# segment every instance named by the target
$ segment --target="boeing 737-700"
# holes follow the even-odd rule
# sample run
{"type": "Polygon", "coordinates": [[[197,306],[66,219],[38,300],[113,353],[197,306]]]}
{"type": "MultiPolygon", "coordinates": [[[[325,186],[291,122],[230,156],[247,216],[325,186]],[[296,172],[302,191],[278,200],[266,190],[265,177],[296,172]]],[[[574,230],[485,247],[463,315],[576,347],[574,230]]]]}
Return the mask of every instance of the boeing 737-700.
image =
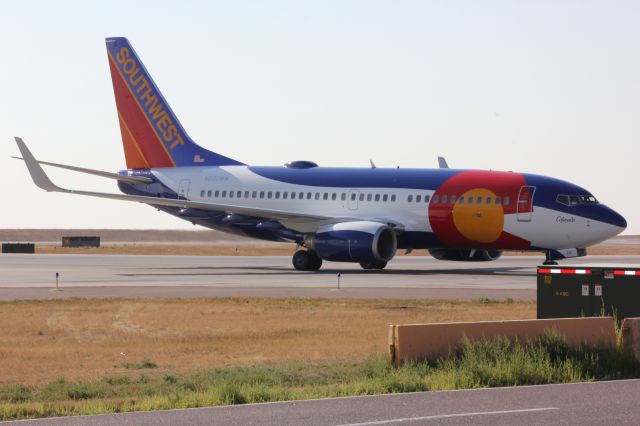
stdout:
{"type": "Polygon", "coordinates": [[[378,168],[352,168],[320,167],[312,161],[293,161],[279,167],[250,166],[197,145],[187,134],[126,38],[106,38],[107,51],[127,169],[113,173],[36,160],[23,141],[15,138],[35,185],[45,190],[144,203],[190,222],[210,228],[266,240],[293,242],[299,247],[292,258],[296,270],[319,270],[323,261],[357,262],[365,269],[383,269],[399,250],[427,249],[436,259],[462,261],[487,261],[497,259],[504,250],[538,251],[546,254],[545,264],[559,259],[586,255],[586,248],[618,234],[626,228],[626,220],[609,207],[600,204],[589,191],[566,181],[539,175],[511,172],[450,169],[442,158],[438,169],[378,168]],[[116,179],[122,194],[83,191],[60,188],[49,179],[41,164],[116,179]]]}

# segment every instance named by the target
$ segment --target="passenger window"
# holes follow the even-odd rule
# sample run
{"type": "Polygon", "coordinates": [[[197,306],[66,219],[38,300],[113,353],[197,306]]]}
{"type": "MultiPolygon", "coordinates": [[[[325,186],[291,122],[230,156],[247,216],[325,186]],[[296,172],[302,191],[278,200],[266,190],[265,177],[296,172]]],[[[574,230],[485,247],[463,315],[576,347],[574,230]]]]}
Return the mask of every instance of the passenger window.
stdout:
{"type": "Polygon", "coordinates": [[[505,196],[503,200],[503,204],[506,206],[508,206],[510,203],[510,197],[506,196],[505,196]]]}
{"type": "Polygon", "coordinates": [[[341,200],[344,201],[346,200],[346,193],[342,193],[341,196],[341,200]]]}
{"type": "MultiPolygon", "coordinates": [[[[383,197],[383,202],[387,202],[388,198],[388,194],[384,194],[383,197]]],[[[394,202],[395,200],[395,195],[392,195],[392,198],[394,202]]]]}
{"type": "Polygon", "coordinates": [[[501,197],[499,196],[497,196],[495,200],[495,204],[497,205],[501,204],[501,197]]]}
{"type": "Polygon", "coordinates": [[[450,202],[451,204],[455,204],[456,200],[456,196],[455,195],[451,195],[450,198],[450,202]]]}
{"type": "Polygon", "coordinates": [[[367,194],[367,200],[368,202],[372,201],[372,194],[368,193],[370,194],[367,194]]]}
{"type": "Polygon", "coordinates": [[[303,192],[299,192],[298,197],[298,198],[302,200],[303,198],[304,200],[304,194],[303,192]]]}
{"type": "Polygon", "coordinates": [[[283,199],[288,199],[288,192],[286,191],[284,191],[282,195],[283,195],[283,199]]]}
{"type": "Polygon", "coordinates": [[[291,194],[291,199],[295,199],[296,198],[296,194],[297,193],[293,192],[291,194]]]}
{"type": "Polygon", "coordinates": [[[474,197],[472,196],[468,196],[468,204],[473,204],[474,201],[474,197]]]}
{"type": "Polygon", "coordinates": [[[442,199],[441,200],[443,204],[446,204],[448,201],[447,197],[449,197],[446,194],[444,195],[442,195],[442,199]]]}
{"type": "Polygon", "coordinates": [[[319,200],[320,198],[320,193],[316,192],[315,195],[315,200],[319,200]]]}
{"type": "Polygon", "coordinates": [[[396,196],[397,195],[393,194],[391,196],[391,202],[395,202],[396,200],[396,196]]]}
{"type": "Polygon", "coordinates": [[[247,198],[248,200],[249,196],[249,191],[245,191],[244,196],[244,198],[247,198]]]}
{"type": "Polygon", "coordinates": [[[351,201],[355,201],[356,199],[356,195],[357,194],[353,193],[351,195],[351,201]]]}
{"type": "Polygon", "coordinates": [[[380,194],[375,194],[374,200],[377,202],[381,201],[380,200],[380,194]]]}
{"type": "Polygon", "coordinates": [[[229,191],[229,198],[233,198],[234,196],[234,191],[229,191]]]}
{"type": "Polygon", "coordinates": [[[260,199],[263,199],[265,194],[264,190],[263,192],[262,190],[260,193],[260,199]]]}
{"type": "Polygon", "coordinates": [[[280,197],[280,192],[278,191],[276,192],[275,193],[275,199],[279,199],[280,197]]]}
{"type": "Polygon", "coordinates": [[[307,200],[310,200],[312,198],[312,194],[313,193],[309,192],[307,194],[307,200]]]}
{"type": "Polygon", "coordinates": [[[214,195],[217,199],[219,197],[220,193],[220,191],[218,190],[216,190],[214,195]]]}
{"type": "Polygon", "coordinates": [[[337,198],[337,194],[336,193],[332,193],[332,196],[331,198],[334,202],[337,198]]]}
{"type": "Polygon", "coordinates": [[[483,199],[481,198],[483,197],[479,196],[477,198],[477,204],[482,204],[483,199]]]}
{"type": "Polygon", "coordinates": [[[425,195],[425,203],[428,203],[430,200],[430,195],[425,195]]]}
{"type": "Polygon", "coordinates": [[[486,197],[486,204],[490,205],[492,200],[491,197],[486,197]]]}
{"type": "Polygon", "coordinates": [[[420,195],[416,195],[416,201],[417,203],[421,202],[422,198],[422,196],[420,195]]]}
{"type": "Polygon", "coordinates": [[[323,195],[323,200],[328,200],[328,193],[325,192],[323,195]]]}
{"type": "Polygon", "coordinates": [[[257,191],[253,191],[252,193],[252,197],[254,200],[257,196],[257,191]]]}
{"type": "Polygon", "coordinates": [[[362,192],[359,196],[359,201],[364,201],[364,195],[362,192]]]}
{"type": "Polygon", "coordinates": [[[223,190],[222,193],[222,198],[225,198],[226,196],[226,190],[223,190]]]}
{"type": "Polygon", "coordinates": [[[439,202],[439,197],[438,195],[434,195],[432,199],[432,201],[435,205],[436,204],[439,202]]]}
{"type": "Polygon", "coordinates": [[[268,191],[267,194],[267,198],[270,199],[271,199],[273,195],[272,191],[268,191]]]}
{"type": "Polygon", "coordinates": [[[413,195],[408,195],[408,202],[412,202],[413,200],[413,195]]]}
{"type": "Polygon", "coordinates": [[[202,197],[204,197],[205,193],[205,190],[201,190],[200,195],[202,197]]]}
{"type": "Polygon", "coordinates": [[[212,190],[208,190],[207,193],[207,197],[211,197],[212,195],[212,190]]]}

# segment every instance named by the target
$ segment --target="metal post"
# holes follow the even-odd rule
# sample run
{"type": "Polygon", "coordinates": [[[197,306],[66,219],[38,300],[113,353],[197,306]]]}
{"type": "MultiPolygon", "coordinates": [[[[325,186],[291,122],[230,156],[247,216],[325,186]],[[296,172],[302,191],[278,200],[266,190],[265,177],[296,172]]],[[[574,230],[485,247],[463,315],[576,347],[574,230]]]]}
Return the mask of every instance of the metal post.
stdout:
{"type": "Polygon", "coordinates": [[[59,272],[56,272],[56,291],[59,291],[59,272]]]}
{"type": "Polygon", "coordinates": [[[339,272],[338,271],[337,276],[338,290],[340,290],[340,283],[341,273],[339,272]]]}

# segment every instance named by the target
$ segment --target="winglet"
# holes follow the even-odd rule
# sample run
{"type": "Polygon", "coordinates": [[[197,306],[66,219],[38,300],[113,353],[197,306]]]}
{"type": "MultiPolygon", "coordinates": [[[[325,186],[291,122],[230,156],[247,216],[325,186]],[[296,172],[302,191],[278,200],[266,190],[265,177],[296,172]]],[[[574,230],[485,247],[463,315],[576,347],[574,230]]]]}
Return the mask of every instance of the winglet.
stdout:
{"type": "Polygon", "coordinates": [[[65,192],[63,189],[53,184],[28,148],[24,142],[20,137],[15,137],[16,142],[29,171],[32,179],[37,186],[47,191],[65,192]]]}
{"type": "Polygon", "coordinates": [[[441,168],[448,169],[449,167],[444,157],[439,156],[438,159],[439,168],[441,168]]]}

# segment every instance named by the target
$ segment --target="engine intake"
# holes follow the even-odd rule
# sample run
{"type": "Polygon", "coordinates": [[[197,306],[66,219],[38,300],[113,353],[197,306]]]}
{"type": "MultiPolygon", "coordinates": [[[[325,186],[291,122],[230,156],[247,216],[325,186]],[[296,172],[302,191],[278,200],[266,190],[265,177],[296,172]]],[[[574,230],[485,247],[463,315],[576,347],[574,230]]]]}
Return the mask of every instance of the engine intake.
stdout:
{"type": "Polygon", "coordinates": [[[365,221],[339,223],[321,226],[315,235],[305,238],[305,245],[316,252],[321,258],[332,261],[353,262],[387,262],[393,258],[397,249],[397,240],[395,231],[386,225],[377,222],[365,221]]]}

